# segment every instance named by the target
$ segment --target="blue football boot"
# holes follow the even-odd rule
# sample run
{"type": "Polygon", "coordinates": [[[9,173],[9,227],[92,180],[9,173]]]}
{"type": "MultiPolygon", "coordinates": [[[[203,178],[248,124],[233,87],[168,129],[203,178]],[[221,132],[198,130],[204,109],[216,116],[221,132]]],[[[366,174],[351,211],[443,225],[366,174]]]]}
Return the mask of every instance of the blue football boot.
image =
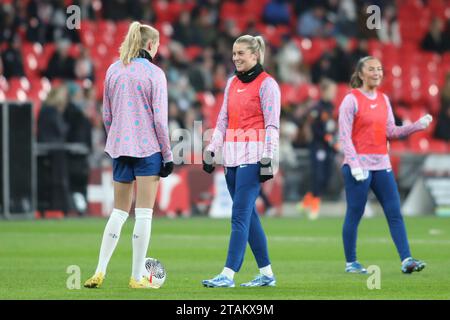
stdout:
{"type": "Polygon", "coordinates": [[[233,280],[222,274],[220,274],[215,277],[211,279],[205,280],[202,281],[203,286],[208,287],[214,288],[215,287],[235,287],[235,285],[234,280],[233,280]]]}
{"type": "Polygon", "coordinates": [[[354,261],[356,262],[352,262],[349,266],[346,266],[345,271],[345,272],[350,273],[363,274],[367,274],[367,270],[357,261],[354,261]]]}
{"type": "Polygon", "coordinates": [[[251,282],[242,283],[241,286],[246,287],[257,287],[268,286],[272,286],[272,287],[276,285],[276,280],[274,276],[268,276],[260,274],[259,275],[255,277],[256,278],[250,281],[251,282]]]}
{"type": "Polygon", "coordinates": [[[415,272],[419,272],[425,268],[426,267],[426,263],[422,261],[415,259],[411,258],[407,258],[402,264],[401,271],[406,274],[409,274],[415,271],[415,272]]]}

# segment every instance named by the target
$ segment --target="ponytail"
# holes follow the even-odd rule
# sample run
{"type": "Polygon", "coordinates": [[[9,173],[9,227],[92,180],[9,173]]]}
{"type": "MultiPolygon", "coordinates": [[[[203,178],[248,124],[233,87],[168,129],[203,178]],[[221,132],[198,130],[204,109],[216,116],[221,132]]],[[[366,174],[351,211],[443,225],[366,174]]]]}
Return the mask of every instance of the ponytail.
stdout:
{"type": "Polygon", "coordinates": [[[149,40],[153,43],[157,42],[159,39],[159,32],[154,28],[150,26],[142,24],[136,21],[130,24],[130,26],[127,34],[123,42],[120,47],[119,51],[120,55],[120,59],[122,63],[126,65],[130,63],[132,59],[138,57],[140,49],[145,48],[149,40]]]}
{"type": "Polygon", "coordinates": [[[258,56],[258,61],[262,66],[264,63],[265,47],[265,43],[263,38],[261,37],[263,36],[256,36],[255,39],[258,44],[258,50],[257,48],[258,56]]]}

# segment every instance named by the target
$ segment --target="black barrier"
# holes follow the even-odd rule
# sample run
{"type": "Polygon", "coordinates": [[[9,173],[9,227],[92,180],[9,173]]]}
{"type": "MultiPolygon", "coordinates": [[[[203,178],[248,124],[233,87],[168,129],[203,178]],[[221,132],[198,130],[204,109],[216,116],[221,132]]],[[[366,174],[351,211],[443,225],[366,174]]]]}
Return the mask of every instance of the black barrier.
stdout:
{"type": "Polygon", "coordinates": [[[0,144],[1,156],[0,154],[1,175],[0,214],[7,218],[14,218],[33,217],[36,206],[36,171],[34,147],[33,123],[33,105],[29,102],[4,102],[0,103],[0,118],[1,140],[0,144]]]}

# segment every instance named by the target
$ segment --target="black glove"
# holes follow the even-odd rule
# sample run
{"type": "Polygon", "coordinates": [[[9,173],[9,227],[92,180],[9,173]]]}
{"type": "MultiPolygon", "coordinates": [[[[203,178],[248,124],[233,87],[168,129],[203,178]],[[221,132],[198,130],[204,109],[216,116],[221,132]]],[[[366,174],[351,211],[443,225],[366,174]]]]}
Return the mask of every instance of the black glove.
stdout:
{"type": "Polygon", "coordinates": [[[174,164],[171,160],[170,162],[163,163],[160,170],[159,175],[161,177],[166,177],[171,174],[174,168],[174,164]]]}
{"type": "Polygon", "coordinates": [[[215,155],[214,152],[208,151],[207,151],[204,157],[203,162],[203,170],[209,174],[210,174],[215,170],[214,161],[213,159],[215,155]]]}
{"type": "Polygon", "coordinates": [[[260,172],[259,179],[261,183],[265,183],[264,182],[273,178],[273,169],[271,163],[271,159],[269,158],[262,158],[261,161],[257,162],[260,164],[260,172]]]}

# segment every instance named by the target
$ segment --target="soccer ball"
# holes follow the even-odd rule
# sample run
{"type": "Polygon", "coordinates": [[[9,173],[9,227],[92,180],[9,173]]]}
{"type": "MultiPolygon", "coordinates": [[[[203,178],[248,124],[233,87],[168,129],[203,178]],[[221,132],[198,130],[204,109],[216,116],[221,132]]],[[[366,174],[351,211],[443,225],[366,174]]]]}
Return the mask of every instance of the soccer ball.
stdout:
{"type": "Polygon", "coordinates": [[[166,277],[166,271],[164,267],[160,261],[154,258],[147,257],[145,260],[144,276],[149,279],[149,281],[152,285],[155,288],[159,288],[164,284],[166,277]]]}

